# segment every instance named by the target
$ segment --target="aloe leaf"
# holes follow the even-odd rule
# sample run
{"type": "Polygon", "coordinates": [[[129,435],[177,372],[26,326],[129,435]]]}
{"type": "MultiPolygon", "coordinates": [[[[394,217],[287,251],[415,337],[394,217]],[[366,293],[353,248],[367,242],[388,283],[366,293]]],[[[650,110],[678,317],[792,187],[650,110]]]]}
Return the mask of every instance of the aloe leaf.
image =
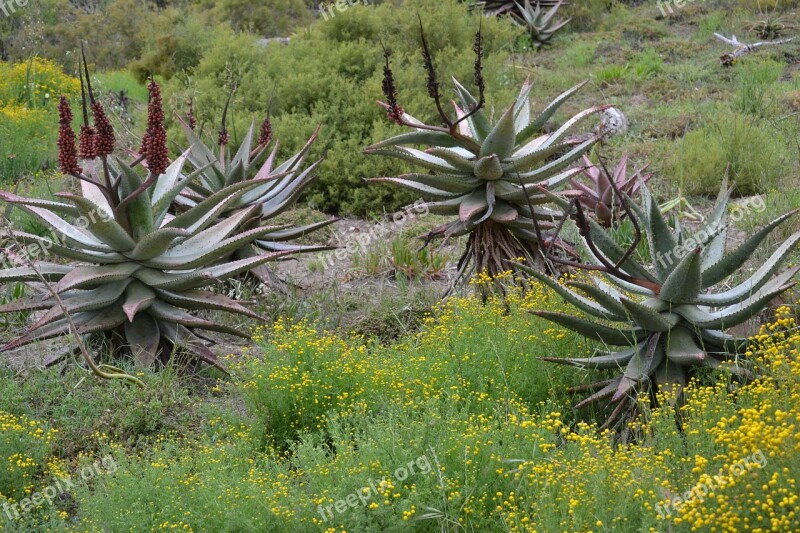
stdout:
{"type": "MultiPolygon", "coordinates": [[[[702,287],[707,288],[723,280],[738,270],[754,252],[762,241],[779,225],[795,214],[800,210],[796,209],[776,219],[750,237],[733,251],[703,271],[702,287]]],[[[796,233],[781,245],[776,252],[770,259],[779,258],[790,251],[800,238],[800,233],[796,233]]]]}
{"type": "Polygon", "coordinates": [[[445,148],[437,147],[432,147],[424,152],[441,159],[445,161],[459,171],[467,173],[473,173],[475,165],[474,155],[470,154],[472,157],[468,159],[464,157],[456,151],[445,148]]]}
{"type": "Polygon", "coordinates": [[[705,351],[696,343],[692,334],[685,328],[679,327],[673,329],[667,337],[666,346],[666,354],[668,359],[676,364],[689,366],[701,364],[705,360],[706,356],[705,351]]]}
{"type": "Polygon", "coordinates": [[[13,204],[27,205],[40,208],[71,217],[75,217],[79,216],[78,210],[73,206],[69,204],[58,202],[44,200],[24,198],[12,193],[0,190],[0,199],[13,204]]]}
{"type": "Polygon", "coordinates": [[[248,334],[235,328],[211,321],[198,318],[177,307],[155,299],[146,312],[161,322],[169,322],[179,324],[191,328],[196,328],[225,333],[239,337],[248,338],[248,334]]]}
{"type": "Polygon", "coordinates": [[[616,391],[612,397],[611,402],[617,402],[629,395],[635,390],[636,386],[646,380],[652,375],[663,360],[665,355],[660,342],[660,334],[654,334],[649,339],[644,349],[640,351],[630,360],[623,376],[616,391]]]}
{"type": "Polygon", "coordinates": [[[110,205],[106,196],[101,190],[99,186],[93,183],[89,183],[82,179],[80,182],[81,191],[81,195],[85,198],[90,201],[96,206],[98,210],[103,212],[107,217],[113,217],[113,210],[110,205]]]}
{"type": "Polygon", "coordinates": [[[632,347],[616,352],[607,352],[596,350],[594,355],[589,358],[541,358],[544,360],[551,362],[584,368],[595,369],[604,369],[621,368],[627,365],[630,360],[644,347],[644,343],[640,343],[632,347]]]}
{"type": "Polygon", "coordinates": [[[265,237],[272,241],[281,241],[299,238],[338,221],[340,219],[334,218],[302,226],[291,227],[269,233],[265,237]]]}
{"type": "Polygon", "coordinates": [[[514,104],[514,116],[515,130],[520,133],[530,122],[530,104],[529,99],[532,88],[532,84],[529,78],[524,81],[519,94],[514,104]]]}
{"type": "Polygon", "coordinates": [[[437,157],[420,150],[406,147],[398,147],[391,150],[377,149],[369,153],[389,156],[408,161],[415,164],[432,171],[450,174],[458,174],[459,170],[442,158],[437,157]]]}
{"type": "Polygon", "coordinates": [[[444,215],[453,215],[458,213],[461,202],[470,195],[465,195],[442,201],[428,202],[422,204],[429,213],[444,215]]]}
{"type": "Polygon", "coordinates": [[[506,110],[490,132],[482,142],[481,149],[479,153],[479,157],[486,157],[492,155],[497,155],[499,159],[504,159],[510,156],[513,152],[514,147],[516,143],[516,132],[514,124],[514,109],[511,107],[506,110]]]}
{"type": "MultiPolygon", "coordinates": [[[[705,328],[696,328],[696,332],[699,336],[704,344],[709,344],[729,354],[734,354],[743,353],[745,348],[750,344],[750,339],[746,337],[739,337],[719,331],[705,328]]],[[[705,351],[709,351],[707,345],[705,351]]]]}
{"type": "Polygon", "coordinates": [[[620,297],[609,293],[608,289],[603,287],[575,281],[566,281],[567,286],[576,288],[586,294],[604,308],[609,313],[615,316],[615,320],[623,321],[627,318],[628,310],[619,302],[620,297]]]}
{"type": "Polygon", "coordinates": [[[439,146],[451,148],[456,147],[460,147],[469,148],[464,143],[445,132],[429,131],[414,131],[398,135],[371,145],[364,150],[367,154],[372,153],[381,148],[399,146],[408,144],[417,145],[439,146]]]}
{"type": "Polygon", "coordinates": [[[247,169],[249,164],[255,125],[255,121],[253,120],[244,138],[241,143],[237,152],[233,158],[231,163],[233,167],[241,165],[243,172],[247,169]]]}
{"type": "Polygon", "coordinates": [[[299,175],[283,190],[268,202],[262,202],[262,208],[261,217],[265,219],[276,216],[292,206],[303,191],[315,178],[314,173],[323,160],[319,160],[309,166],[299,175]]]}
{"type": "MultiPolygon", "coordinates": [[[[151,232],[154,226],[154,218],[148,190],[141,190],[140,188],[144,183],[136,171],[124,163],[120,163],[121,173],[121,188],[130,191],[127,195],[123,197],[127,202],[123,210],[126,212],[115,212],[115,218],[120,217],[127,217],[131,229],[133,233],[132,237],[136,240],[151,232]]],[[[115,211],[119,211],[121,204],[115,211]]]]}
{"type": "Polygon", "coordinates": [[[196,290],[173,292],[161,289],[156,289],[156,293],[160,299],[172,305],[195,311],[212,310],[220,310],[242,315],[259,320],[264,320],[261,316],[232,299],[221,294],[208,291],[196,290]]]}
{"type": "MultiPolygon", "coordinates": [[[[483,108],[473,114],[470,119],[473,128],[477,136],[477,140],[481,142],[488,136],[492,128],[485,114],[483,108]]],[[[475,108],[479,104],[473,95],[454,78],[453,79],[454,84],[463,108],[466,112],[475,108]]]]}
{"type": "MultiPolygon", "coordinates": [[[[25,332],[0,348],[0,352],[11,350],[35,342],[63,335],[70,332],[70,323],[64,318],[43,326],[35,330],[29,329],[25,332]]],[[[104,310],[81,313],[77,313],[71,317],[74,324],[79,328],[88,323],[93,319],[100,315],[109,314],[104,310]]]]}
{"type": "Polygon", "coordinates": [[[544,148],[553,144],[557,144],[565,138],[567,134],[571,132],[574,127],[587,118],[593,115],[604,111],[612,106],[605,105],[600,106],[594,106],[579,113],[571,118],[545,140],[541,146],[544,148]]]}
{"type": "Polygon", "coordinates": [[[93,252],[88,250],[64,246],[37,235],[33,235],[20,232],[13,232],[13,235],[20,241],[27,245],[29,254],[33,253],[33,244],[38,245],[40,249],[57,257],[92,263],[107,264],[113,264],[125,262],[127,259],[122,255],[116,252],[106,253],[93,252]]]}
{"type": "Polygon", "coordinates": [[[641,189],[644,203],[647,227],[646,235],[650,246],[651,255],[654,259],[655,268],[660,280],[666,280],[675,267],[672,256],[677,250],[677,244],[672,235],[671,230],[662,215],[658,205],[652,197],[648,188],[644,185],[641,189]]]}
{"type": "Polygon", "coordinates": [[[463,222],[467,222],[483,211],[489,208],[489,202],[487,198],[487,192],[483,189],[477,189],[462,201],[459,210],[459,219],[463,222]]]}
{"type": "Polygon", "coordinates": [[[151,201],[154,208],[165,195],[171,189],[178,183],[178,179],[181,175],[181,171],[185,165],[188,155],[188,150],[173,161],[167,168],[164,173],[160,175],[153,189],[151,201]]]}
{"type": "Polygon", "coordinates": [[[176,217],[164,226],[187,229],[192,232],[203,228],[214,221],[220,213],[224,212],[234,201],[247,191],[252,189],[266,182],[270,178],[254,179],[224,187],[202,201],[198,205],[176,217]]]}
{"type": "Polygon", "coordinates": [[[240,248],[252,242],[271,231],[271,227],[259,227],[240,233],[214,244],[191,251],[185,255],[178,255],[171,252],[143,263],[146,267],[155,268],[185,270],[199,268],[211,264],[228,256],[240,248]]]}
{"type": "Polygon", "coordinates": [[[164,227],[156,230],[142,238],[131,252],[126,255],[132,259],[138,261],[146,261],[161,255],[169,249],[177,238],[182,237],[187,237],[191,235],[189,231],[179,228],[164,227]]]}
{"type": "Polygon", "coordinates": [[[258,206],[252,206],[249,208],[235,212],[230,216],[203,230],[190,237],[179,244],[169,249],[159,256],[152,259],[153,262],[163,257],[176,257],[202,253],[214,248],[221,242],[228,237],[258,210],[258,206]]]}
{"type": "MultiPolygon", "coordinates": [[[[64,306],[70,314],[81,312],[94,311],[107,308],[119,300],[129,284],[131,280],[124,280],[117,283],[112,283],[101,285],[94,289],[83,291],[73,294],[59,295],[64,306]]],[[[60,306],[55,301],[50,310],[39,318],[35,324],[30,327],[34,329],[52,321],[63,317],[63,311],[60,306]]]]}
{"type": "Polygon", "coordinates": [[[134,321],[126,322],[124,327],[126,340],[130,348],[131,352],[139,367],[148,368],[153,364],[157,356],[161,341],[161,333],[157,321],[147,314],[143,313],[135,317],[134,321]]]}
{"type": "Polygon", "coordinates": [[[501,223],[506,224],[516,221],[519,217],[519,212],[508,204],[499,200],[495,205],[494,209],[490,217],[493,220],[501,223]]]}
{"type": "MultiPolygon", "coordinates": [[[[625,252],[614,240],[603,227],[590,218],[588,221],[592,239],[597,249],[607,257],[612,263],[616,263],[624,256],[625,252]]],[[[640,279],[656,283],[660,282],[652,274],[639,264],[630,256],[621,267],[624,272],[631,276],[640,279]]],[[[634,291],[642,294],[653,295],[652,291],[643,292],[639,291],[634,291]]],[[[613,276],[608,276],[616,285],[618,280],[613,276]]],[[[587,252],[592,253],[587,246],[587,252]]],[[[595,259],[599,264],[599,259],[595,259]]]]}
{"type": "Polygon", "coordinates": [[[549,276],[544,274],[529,266],[518,263],[510,263],[513,267],[526,273],[552,289],[568,302],[588,314],[604,319],[617,321],[624,320],[625,316],[620,316],[607,309],[601,305],[578,294],[568,289],[549,276]]]}
{"type": "Polygon", "coordinates": [[[611,397],[618,388],[622,378],[622,376],[611,381],[600,390],[594,393],[575,405],[574,409],[580,409],[606,398],[611,397]]]}
{"type": "Polygon", "coordinates": [[[40,281],[39,273],[46,281],[56,281],[60,279],[65,275],[73,270],[71,266],[40,262],[35,264],[36,269],[25,267],[14,267],[0,270],[0,283],[15,282],[40,281]]]}
{"type": "Polygon", "coordinates": [[[211,267],[196,270],[191,272],[179,273],[172,273],[146,268],[137,271],[132,275],[142,281],[150,287],[175,291],[194,289],[209,285],[213,282],[217,282],[242,273],[264,263],[278,259],[288,254],[287,252],[276,252],[255,257],[233,261],[211,267]]]}
{"type": "Polygon", "coordinates": [[[660,332],[664,332],[668,331],[676,325],[680,318],[678,315],[670,313],[659,313],[644,305],[639,304],[624,297],[620,299],[621,304],[625,307],[628,312],[628,318],[647,331],[660,332]]]}
{"type": "Polygon", "coordinates": [[[126,295],[122,308],[129,322],[134,322],[137,313],[150,307],[156,297],[154,290],[138,281],[135,280],[127,286],[126,295]]]}
{"type": "Polygon", "coordinates": [[[109,218],[105,213],[101,214],[97,212],[97,207],[90,201],[82,197],[68,193],[57,193],[57,196],[68,199],[76,205],[81,214],[82,219],[85,223],[89,232],[99,240],[106,244],[114,250],[120,252],[126,252],[132,250],[136,244],[129,234],[113,218],[109,218]]]}
{"type": "Polygon", "coordinates": [[[57,290],[59,293],[73,289],[85,289],[97,287],[108,283],[121,282],[128,280],[134,273],[143,267],[135,263],[121,263],[123,264],[95,266],[79,266],[74,269],[63,277],[57,284],[57,290]]]}
{"type": "Polygon", "coordinates": [[[565,102],[580,89],[590,81],[586,80],[562,93],[546,106],[544,110],[526,127],[518,134],[517,141],[520,143],[525,142],[535,134],[540,132],[546,123],[560,107],[565,102]]]}
{"type": "Polygon", "coordinates": [[[36,217],[57,234],[63,238],[64,242],[72,246],[76,246],[88,250],[98,252],[115,252],[112,248],[93,236],[87,234],[52,212],[46,209],[29,205],[25,205],[10,199],[6,199],[7,202],[20,206],[20,208],[36,217]]]}
{"type": "Polygon", "coordinates": [[[743,300],[752,296],[760,290],[770,290],[782,286],[795,277],[800,270],[800,265],[785,271],[774,278],[770,278],[771,274],[770,269],[766,269],[762,272],[763,266],[750,278],[746,281],[727,291],[714,294],[698,294],[691,303],[710,306],[719,307],[741,302],[743,300]]]}
{"type": "Polygon", "coordinates": [[[640,329],[626,331],[610,328],[606,326],[567,314],[545,311],[531,311],[533,314],[559,324],[588,338],[600,341],[606,344],[620,346],[629,346],[637,342],[643,333],[640,329]]]}
{"type": "Polygon", "coordinates": [[[524,184],[532,183],[540,181],[553,175],[570,165],[578,159],[592,147],[599,139],[597,136],[592,138],[578,145],[567,153],[555,160],[546,164],[531,172],[523,172],[518,175],[524,184]]]}
{"type": "Polygon", "coordinates": [[[693,305],[685,305],[677,306],[672,310],[683,317],[693,325],[700,328],[715,329],[729,328],[739,324],[753,317],[763,310],[764,306],[775,297],[794,285],[792,283],[769,291],[760,291],[749,298],[738,304],[727,307],[721,311],[714,313],[709,313],[693,305]]]}
{"type": "MultiPolygon", "coordinates": [[[[367,181],[381,183],[382,182],[395,184],[411,190],[438,198],[451,198],[472,190],[475,187],[463,187],[461,191],[450,191],[442,188],[438,188],[427,183],[421,183],[422,179],[416,179],[415,175],[409,175],[402,177],[387,177],[371,178],[367,181]]],[[[432,176],[428,179],[422,178],[427,182],[434,182],[438,183],[438,176],[432,176]]],[[[454,185],[446,188],[454,189],[454,185]]],[[[423,175],[416,175],[417,176],[425,176],[423,175]]]]}
{"type": "Polygon", "coordinates": [[[182,348],[194,354],[197,358],[206,363],[215,366],[227,374],[228,373],[224,366],[219,362],[214,354],[203,342],[203,341],[182,325],[158,321],[159,330],[164,338],[168,339],[171,344],[177,348],[182,348]]]}
{"type": "Polygon", "coordinates": [[[683,258],[669,275],[662,286],[659,296],[662,300],[677,304],[692,302],[701,291],[701,249],[698,247],[683,258]]]}
{"type": "Polygon", "coordinates": [[[558,153],[564,152],[568,149],[575,146],[575,143],[561,143],[538,148],[534,150],[518,156],[516,155],[504,161],[502,167],[505,172],[527,172],[535,165],[558,153]]]}

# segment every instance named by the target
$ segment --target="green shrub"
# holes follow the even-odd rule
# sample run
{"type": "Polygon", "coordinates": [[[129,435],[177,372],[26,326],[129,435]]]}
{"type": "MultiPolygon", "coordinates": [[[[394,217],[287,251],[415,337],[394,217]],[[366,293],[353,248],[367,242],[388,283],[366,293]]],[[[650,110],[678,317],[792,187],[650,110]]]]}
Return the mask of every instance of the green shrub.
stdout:
{"type": "Polygon", "coordinates": [[[768,59],[759,61],[752,57],[753,61],[745,61],[738,65],[735,81],[736,93],[733,102],[733,108],[742,113],[750,114],[760,117],[766,116],[773,103],[774,99],[769,97],[768,92],[769,86],[778,81],[784,69],[784,64],[768,59]]]}
{"type": "MultiPolygon", "coordinates": [[[[199,123],[207,122],[206,133],[215,133],[231,83],[238,83],[238,90],[232,104],[233,135],[242,135],[252,118],[263,116],[274,89],[273,113],[275,134],[287,154],[300,148],[319,122],[324,128],[311,156],[328,156],[319,171],[321,175],[307,197],[313,205],[328,212],[365,214],[391,211],[415,199],[406,193],[365,184],[363,178],[397,174],[403,171],[403,166],[376,158],[368,160],[360,153],[363,148],[401,129],[387,123],[385,112],[374,102],[382,97],[381,86],[383,60],[381,41],[394,50],[393,62],[402,106],[421,120],[434,120],[438,115],[426,92],[425,74],[421,66],[418,23],[415,12],[420,9],[440,77],[445,84],[445,96],[451,96],[450,76],[471,81],[473,64],[472,42],[481,19],[455,0],[431,3],[411,0],[400,11],[395,4],[367,5],[358,4],[293,36],[290,45],[271,43],[262,48],[251,36],[222,33],[204,52],[202,59],[193,70],[189,86],[181,75],[169,82],[166,92],[176,103],[193,96],[199,123]]],[[[483,19],[486,56],[484,61],[489,103],[499,108],[511,103],[516,83],[505,71],[506,50],[518,31],[506,20],[483,19]]]]}
{"type": "Polygon", "coordinates": [[[672,153],[667,162],[666,176],[678,184],[683,194],[712,196],[716,194],[727,164],[731,164],[731,180],[735,185],[735,193],[744,196],[757,194],[779,186],[783,179],[791,175],[793,170],[789,164],[789,155],[774,128],[769,124],[745,115],[721,110],[717,110],[700,129],[687,133],[677,145],[671,148],[672,153]]]}
{"type": "MultiPolygon", "coordinates": [[[[421,398],[446,398],[466,408],[480,411],[488,406],[482,402],[494,393],[532,405],[561,393],[554,383],[561,383],[570,372],[548,366],[537,358],[527,356],[524,341],[507,331],[522,331],[544,351],[560,351],[559,342],[566,334],[554,335],[549,325],[524,312],[506,315],[504,302],[493,300],[484,306],[475,298],[453,298],[426,320],[418,334],[387,347],[357,339],[348,341],[331,334],[322,335],[306,323],[290,324],[280,318],[272,328],[260,328],[254,332],[254,339],[264,350],[264,358],[250,358],[235,368],[253,424],[255,442],[280,449],[302,432],[324,427],[329,413],[354,403],[377,413],[393,403],[402,404],[421,398]]],[[[541,286],[521,298],[515,293],[509,296],[509,303],[517,310],[535,307],[557,308],[561,300],[541,286]]],[[[575,345],[583,344],[575,337],[575,345]]]]}

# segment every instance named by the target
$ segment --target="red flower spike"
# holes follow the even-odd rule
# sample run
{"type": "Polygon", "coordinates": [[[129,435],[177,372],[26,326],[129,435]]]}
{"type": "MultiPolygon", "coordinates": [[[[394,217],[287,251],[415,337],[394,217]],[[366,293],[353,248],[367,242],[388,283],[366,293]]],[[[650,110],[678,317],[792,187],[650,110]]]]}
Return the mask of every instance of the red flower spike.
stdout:
{"type": "Polygon", "coordinates": [[[273,135],[272,124],[268,115],[264,120],[261,125],[260,132],[258,140],[258,145],[267,146],[272,139],[273,135]]]}
{"type": "Polygon", "coordinates": [[[72,111],[69,102],[66,97],[62,95],[58,104],[59,120],[58,149],[59,149],[58,160],[60,170],[66,174],[77,174],[82,172],[82,168],[78,165],[76,148],[75,143],[75,135],[71,125],[73,117],[72,111]]]}
{"type": "Polygon", "coordinates": [[[81,125],[79,136],[79,155],[81,159],[88,160],[93,160],[97,155],[95,148],[95,139],[96,131],[92,126],[83,124],[85,125],[81,125]]]}
{"type": "Polygon", "coordinates": [[[97,156],[106,156],[113,153],[115,142],[116,141],[112,125],[106,114],[104,109],[101,103],[96,101],[91,104],[92,112],[94,119],[96,133],[94,136],[94,151],[97,156]]]}
{"type": "Polygon", "coordinates": [[[148,170],[156,175],[163,174],[169,164],[166,131],[164,124],[164,118],[162,98],[158,84],[151,78],[148,88],[149,93],[148,114],[148,123],[147,130],[143,138],[141,154],[145,156],[147,162],[148,170]]]}

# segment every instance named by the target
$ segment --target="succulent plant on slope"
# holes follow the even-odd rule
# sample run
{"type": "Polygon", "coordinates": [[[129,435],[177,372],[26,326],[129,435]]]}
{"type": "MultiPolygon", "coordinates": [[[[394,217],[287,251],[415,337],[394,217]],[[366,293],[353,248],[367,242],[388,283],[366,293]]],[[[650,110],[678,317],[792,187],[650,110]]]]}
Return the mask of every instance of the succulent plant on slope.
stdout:
{"type": "Polygon", "coordinates": [[[585,209],[594,212],[597,221],[604,227],[609,227],[624,216],[624,212],[621,208],[621,199],[617,197],[610,181],[613,179],[616,185],[617,190],[629,197],[635,197],[641,185],[648,182],[653,173],[644,173],[647,166],[638,169],[628,178],[627,169],[628,156],[626,154],[620,161],[610,177],[602,166],[594,165],[588,157],[584,156],[583,160],[585,166],[583,174],[591,182],[588,186],[576,178],[570,180],[571,187],[580,193],[579,200],[585,209]]]}
{"type": "MultiPolygon", "coordinates": [[[[207,147],[195,133],[190,123],[182,122],[190,147],[187,153],[189,160],[199,171],[198,179],[192,180],[176,199],[176,204],[179,210],[189,209],[228,186],[259,179],[260,184],[236,199],[218,215],[221,220],[236,215],[241,209],[253,209],[252,214],[243,221],[242,228],[248,230],[267,226],[273,218],[290,208],[305,189],[316,178],[314,173],[321,160],[303,168],[310,149],[318,134],[319,127],[301,150],[285,161],[276,165],[277,141],[271,153],[266,150],[273,134],[268,116],[262,124],[254,147],[255,122],[252,124],[235,154],[227,149],[227,134],[220,135],[219,149],[215,151],[207,147]]],[[[305,253],[332,249],[328,246],[300,245],[291,241],[333,223],[336,219],[329,220],[296,227],[291,225],[273,226],[271,230],[262,234],[257,240],[244,244],[232,253],[233,258],[240,259],[255,257],[266,252],[305,253]]],[[[265,264],[249,271],[263,282],[277,288],[282,286],[265,264]]]]}
{"type": "Polygon", "coordinates": [[[477,98],[454,79],[461,105],[455,104],[456,120],[452,120],[443,112],[440,102],[439,86],[423,34],[423,53],[428,74],[428,90],[447,127],[426,125],[405,112],[397,102],[397,93],[389,63],[389,52],[385,52],[384,83],[389,119],[414,130],[377,143],[367,148],[365,153],[385,155],[409,161],[425,171],[393,177],[374,178],[369,181],[392,183],[420,193],[426,201],[425,207],[432,213],[458,216],[454,220],[432,230],[426,240],[469,235],[466,249],[459,263],[458,280],[468,279],[472,272],[484,272],[492,279],[507,269],[506,260],[523,257],[531,264],[541,264],[538,243],[549,238],[547,233],[559,213],[544,206],[551,201],[542,190],[555,191],[581,170],[567,168],[599,140],[597,135],[571,136],[571,132],[579,123],[609,106],[597,106],[580,112],[551,134],[543,134],[543,127],[561,105],[581,88],[580,84],[562,93],[537,115],[532,116],[529,101],[531,86],[526,80],[515,103],[492,122],[484,111],[484,84],[481,72],[481,32],[476,37],[476,84],[480,90],[477,98]],[[416,149],[414,145],[429,146],[423,150],[416,149]]]}
{"type": "MultiPolygon", "coordinates": [[[[512,13],[519,8],[519,4],[513,0],[485,0],[481,1],[470,3],[470,8],[479,8],[483,9],[485,13],[495,15],[501,15],[507,13],[512,13]]],[[[543,7],[548,8],[552,7],[557,4],[562,3],[562,0],[539,0],[539,4],[543,7]]],[[[568,2],[563,2],[564,6],[568,4],[568,2]]]]}
{"type": "Polygon", "coordinates": [[[676,395],[696,369],[720,367],[723,362],[731,362],[730,370],[739,378],[748,379],[751,375],[744,357],[748,339],[734,337],[725,330],[742,323],[762,312],[771,300],[794,285],[793,279],[800,268],[796,266],[772,277],[800,240],[800,231],[780,245],[770,258],[747,279],[741,279],[731,288],[712,291],[713,287],[732,276],[741,276],[740,269],[767,236],[797,211],[781,216],[748,238],[734,250],[725,254],[727,218],[726,210],[730,194],[725,182],[714,210],[695,235],[689,236],[680,226],[673,232],[646,187],[642,188],[644,202],[641,208],[630,204],[644,228],[651,257],[655,258],[652,268],[645,267],[615,244],[610,233],[590,220],[585,228],[591,238],[586,240],[596,266],[621,263],[619,269],[601,267],[606,281],[593,276],[593,284],[570,280],[564,286],[522,265],[516,265],[552,288],[588,318],[582,318],[570,314],[542,311],[533,313],[616,349],[598,350],[589,358],[545,358],[549,361],[590,369],[608,369],[617,374],[577,390],[592,391],[576,408],[609,399],[610,414],[605,423],[607,427],[635,415],[637,396],[668,386],[676,395]]]}
{"type": "Polygon", "coordinates": [[[534,6],[531,4],[531,0],[525,0],[524,5],[516,2],[517,12],[512,12],[512,16],[516,22],[526,29],[531,39],[531,43],[537,48],[546,45],[559,29],[560,30],[572,20],[567,18],[555,19],[558,11],[564,3],[560,1],[547,9],[537,0],[534,6]]]}
{"type": "MultiPolygon", "coordinates": [[[[241,224],[257,211],[256,207],[243,209],[220,222],[218,214],[269,180],[260,179],[230,184],[176,217],[167,212],[178,193],[199,177],[199,173],[183,175],[188,153],[168,164],[166,138],[159,135],[160,128],[149,127],[146,156],[149,172],[145,177],[127,163],[107,158],[114,148],[113,132],[100,121],[91,146],[103,148],[101,157],[83,160],[83,168],[79,166],[72,132],[67,125],[70,112],[66,99],[62,99],[59,161],[62,171],[80,180],[80,193],[58,193],[62,202],[23,198],[9,192],[0,192],[1,199],[29,213],[49,228],[50,234],[44,237],[14,230],[12,237],[30,252],[34,247],[65,261],[61,263],[31,260],[29,264],[0,270],[0,283],[37,282],[43,278],[52,283],[58,299],[48,293],[24,298],[0,306],[0,313],[34,310],[43,312],[23,333],[0,348],[3,352],[40,340],[69,334],[71,326],[61,307],[62,302],[79,334],[106,334],[118,348],[127,348],[140,364],[149,365],[159,358],[164,359],[175,349],[183,349],[202,361],[222,367],[202,337],[203,330],[249,337],[246,333],[217,322],[197,317],[197,311],[218,310],[258,318],[252,311],[224,296],[202,288],[282,256],[285,252],[268,253],[234,261],[223,261],[234,250],[269,233],[273,228],[241,229],[241,224]]],[[[151,98],[150,115],[162,112],[151,98]]],[[[93,106],[97,117],[102,106],[93,106]]],[[[97,150],[85,155],[97,156],[97,150]]]]}

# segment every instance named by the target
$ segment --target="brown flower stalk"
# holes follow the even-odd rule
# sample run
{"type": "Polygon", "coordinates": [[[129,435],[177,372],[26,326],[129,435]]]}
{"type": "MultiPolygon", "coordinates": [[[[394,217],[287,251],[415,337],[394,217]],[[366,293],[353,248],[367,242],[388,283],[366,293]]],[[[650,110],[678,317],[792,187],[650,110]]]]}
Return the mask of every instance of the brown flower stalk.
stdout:
{"type": "Polygon", "coordinates": [[[66,174],[81,174],[82,168],[78,165],[75,141],[75,135],[71,125],[73,114],[68,100],[65,95],[61,95],[58,107],[59,119],[58,150],[59,148],[58,161],[60,170],[66,174]]]}
{"type": "Polygon", "coordinates": [[[169,164],[166,133],[164,122],[163,104],[159,86],[151,76],[148,86],[149,95],[147,129],[143,137],[141,152],[146,158],[148,170],[156,175],[163,174],[169,164]]]}

